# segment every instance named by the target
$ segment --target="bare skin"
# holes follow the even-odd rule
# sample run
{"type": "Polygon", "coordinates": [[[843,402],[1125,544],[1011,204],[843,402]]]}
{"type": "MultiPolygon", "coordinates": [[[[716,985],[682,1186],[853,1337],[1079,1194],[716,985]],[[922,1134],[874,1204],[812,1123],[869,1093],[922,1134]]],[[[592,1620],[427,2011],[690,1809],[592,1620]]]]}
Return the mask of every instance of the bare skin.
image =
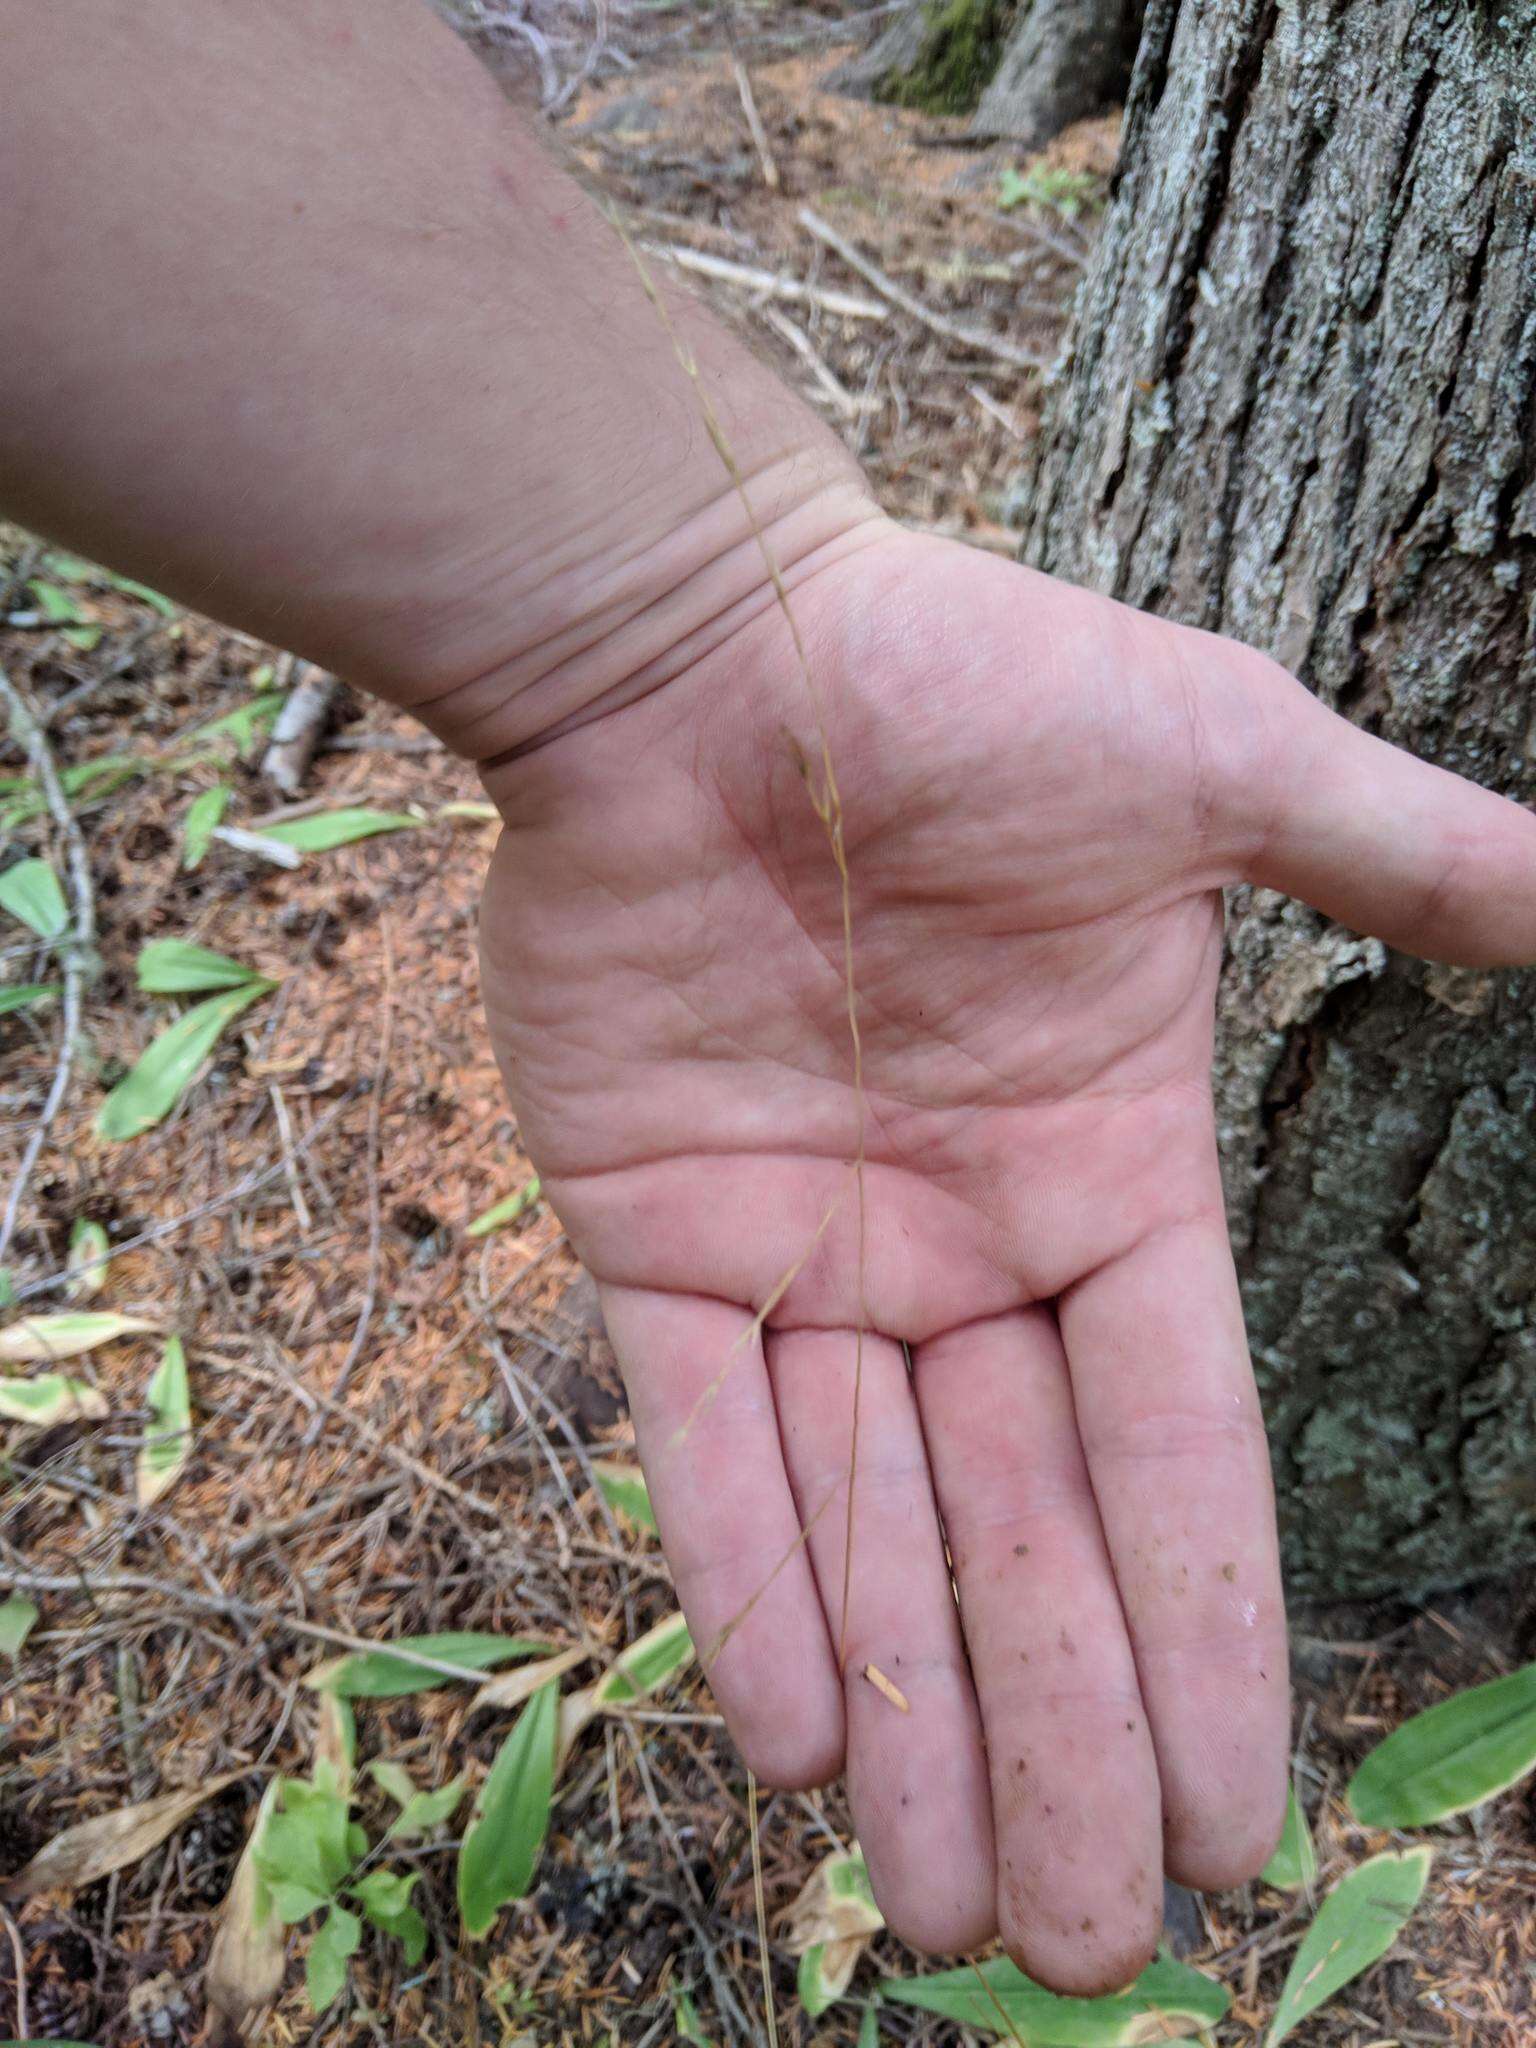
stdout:
{"type": "Polygon", "coordinates": [[[26,91],[0,126],[0,185],[15,292],[0,295],[0,501],[10,514],[415,709],[482,770],[507,822],[485,897],[485,995],[526,1144],[603,1296],[684,1610],[743,1754],[769,1783],[810,1785],[845,1769],[877,1896],[898,1933],[942,1951],[1002,1936],[1023,1967],[1054,1988],[1091,1993],[1126,1981],[1153,1951],[1163,1871],[1204,1886],[1251,1876],[1280,1828],[1287,1733],[1285,1649],[1267,1465],[1217,1184],[1208,1077],[1223,884],[1245,878],[1287,890],[1392,943],[1467,964],[1536,960],[1536,820],[1353,731],[1260,656],[887,523],[839,445],[767,373],[686,300],[671,312],[722,417],[805,638],[845,804],[867,1117],[862,1235],[839,882],[801,767],[817,782],[818,725],[762,557],[667,336],[617,239],[533,146],[455,39],[413,1],[0,0],[0,39],[26,91]],[[843,1557],[856,1357],[861,1385],[851,1567],[843,1557]]]}
{"type": "Polygon", "coordinates": [[[1238,1883],[1267,1859],[1284,1816],[1288,1690],[1268,1462],[1221,1205],[1208,1082],[1224,882],[1295,888],[1364,929],[1434,956],[1476,964],[1536,949],[1536,824],[1509,805],[1356,733],[1258,655],[874,520],[791,596],[823,694],[847,819],[868,1112],[863,1316],[838,878],[798,763],[816,754],[817,721],[773,608],[660,692],[491,773],[508,824],[489,879],[483,930],[484,992],[521,1129],[603,1298],[683,1607],[701,1645],[735,1624],[709,1675],[748,1762],[773,1784],[815,1784],[846,1764],[856,1826],[889,1921],[917,1945],[952,1951],[1001,1935],[1031,1975],[1083,1993],[1123,1984],[1154,1952],[1164,1872],[1197,1887],[1238,1883]],[[866,1322],[848,1630],[840,1683],[846,1492],[857,1326],[866,1322]],[[758,1340],[752,1314],[809,1251],[758,1340]],[[906,1714],[863,1674],[871,1662],[906,1695],[906,1714]]]}

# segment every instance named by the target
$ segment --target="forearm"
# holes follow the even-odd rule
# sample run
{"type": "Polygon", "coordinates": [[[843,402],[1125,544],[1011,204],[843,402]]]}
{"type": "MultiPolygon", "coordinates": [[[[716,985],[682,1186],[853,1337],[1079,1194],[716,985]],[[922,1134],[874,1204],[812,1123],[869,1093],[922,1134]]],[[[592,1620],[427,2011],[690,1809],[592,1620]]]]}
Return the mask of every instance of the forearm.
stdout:
{"type": "MultiPolygon", "coordinates": [[[[639,687],[762,587],[762,561],[667,332],[621,240],[576,186],[548,163],[471,56],[419,0],[50,0],[0,0],[8,105],[0,130],[0,183],[8,289],[0,298],[0,505],[5,513],[161,586],[188,603],[298,650],[425,714],[455,743],[482,760],[639,687]]],[[[851,460],[801,404],[695,306],[671,303],[778,554],[791,566],[841,545],[869,508],[851,460]]]]}

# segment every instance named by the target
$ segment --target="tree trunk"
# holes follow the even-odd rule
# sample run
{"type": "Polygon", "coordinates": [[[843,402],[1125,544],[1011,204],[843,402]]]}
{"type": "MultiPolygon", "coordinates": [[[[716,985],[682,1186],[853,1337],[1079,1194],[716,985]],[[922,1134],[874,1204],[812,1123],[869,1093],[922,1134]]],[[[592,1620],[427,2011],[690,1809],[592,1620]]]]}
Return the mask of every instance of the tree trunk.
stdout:
{"type": "Polygon", "coordinates": [[[910,0],[868,48],[840,65],[825,81],[832,89],[943,114],[976,113],[973,131],[978,137],[1008,139],[1034,151],[1069,124],[1123,98],[1131,73],[1145,0],[910,0]]]}
{"type": "MultiPolygon", "coordinates": [[[[1362,726],[1528,802],[1536,795],[1536,7],[1524,0],[1151,0],[1114,196],[1049,413],[1028,501],[1025,559],[1114,595],[1266,648],[1362,726]]],[[[1302,1592],[1416,1591],[1536,1559],[1536,1038],[1531,977],[1426,969],[1262,892],[1234,902],[1216,1082],[1231,1218],[1274,1449],[1290,1580],[1302,1592]]]]}
{"type": "Polygon", "coordinates": [[[1039,149],[1066,126],[1123,99],[1135,61],[1144,11],[1144,0],[1033,0],[1020,9],[997,69],[980,98],[972,128],[977,137],[1010,139],[1026,149],[1039,149]]]}

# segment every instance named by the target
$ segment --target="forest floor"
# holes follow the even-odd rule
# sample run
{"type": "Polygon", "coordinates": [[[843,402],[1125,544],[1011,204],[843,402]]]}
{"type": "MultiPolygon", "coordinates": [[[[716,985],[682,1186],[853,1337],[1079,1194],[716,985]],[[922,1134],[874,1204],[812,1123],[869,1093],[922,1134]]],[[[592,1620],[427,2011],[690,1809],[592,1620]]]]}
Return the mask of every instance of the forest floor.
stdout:
{"type": "MultiPolygon", "coordinates": [[[[492,834],[472,774],[402,721],[348,699],[304,786],[302,809],[370,805],[417,821],[287,867],[217,839],[193,872],[182,865],[186,809],[201,789],[230,786],[226,824],[256,832],[292,808],[261,774],[262,736],[228,735],[188,766],[188,733],[284,688],[289,657],[80,573],[17,532],[0,532],[0,665],[43,723],[84,849],[100,962],[85,991],[82,1052],[35,1166],[3,1264],[17,1311],[55,1312],[76,1224],[101,1223],[112,1247],[104,1286],[85,1306],[136,1313],[185,1336],[196,1416],[192,1459],[171,1492],[142,1508],[133,1487],[158,1339],[127,1338],[70,1366],[102,1395],[105,1420],[0,1430],[0,1592],[27,1595],[41,1612],[14,1665],[0,1652],[0,1882],[69,1824],[238,1772],[152,1851],[82,1888],[44,1890],[0,1920],[0,2034],[24,1984],[30,2035],[126,2048],[198,2048],[213,2038],[201,1982],[218,1916],[265,1780],[311,1769],[317,1706],[303,1675],[352,1642],[475,1629],[613,1652],[673,1608],[660,1552],[594,1491],[590,1460],[628,1455],[623,1398],[586,1283],[544,1205],[477,1239],[470,1220],[532,1179],[479,1023],[472,928],[492,834]],[[102,1097],[178,1005],[136,988],[139,949],[161,938],[188,939],[257,966],[278,985],[238,1020],[168,1121],[123,1144],[94,1135],[102,1097]]],[[[764,10],[730,40],[722,16],[662,9],[619,18],[622,55],[545,45],[534,89],[559,106],[560,142],[654,263],[678,266],[848,436],[898,517],[1002,551],[1041,388],[1114,157],[1114,121],[1085,124],[1027,163],[966,145],[959,124],[854,104],[819,88],[835,56],[835,24],[810,12],[764,10]]],[[[364,1941],[341,1999],[317,2022],[304,2003],[299,1936],[264,2043],[486,2045],[765,2039],[745,1778],[697,1671],[587,1733],[565,1771],[534,1893],[477,1946],[457,1933],[451,1828],[402,1851],[430,1930],[426,1960],[408,1969],[395,1942],[364,1941]]],[[[1442,2042],[1508,2048],[1536,2040],[1536,1808],[1525,1790],[1436,1833],[1430,1891],[1390,1958],[1290,2037],[1305,2048],[1442,2042]]],[[[1536,1654],[1536,1596],[1498,1588],[1419,1607],[1352,1608],[1298,1616],[1297,1780],[1317,1833],[1322,1889],[1372,1847],[1339,1796],[1354,1762],[1407,1713],[1536,1654]]],[[[812,2024],[798,2007],[784,1914],[849,1821],[838,1792],[764,1797],[760,1825],[774,1998],[786,2042],[853,2042],[874,1983],[934,1967],[877,1934],[843,2003],[812,2024]]],[[[1256,1886],[1182,1907],[1174,1946],[1233,1992],[1224,2048],[1257,2042],[1309,1912],[1305,1900],[1256,1886]]],[[[486,1765],[510,1724],[453,1686],[359,1704],[360,1756],[402,1762],[422,1786],[486,1765]]],[[[57,1003],[0,1018],[0,1200],[57,1072],[57,1003]]],[[[69,869],[61,821],[11,809],[12,845],[69,869]]],[[[0,985],[51,979],[47,958],[11,923],[0,937],[0,985]]],[[[880,2040],[951,2044],[955,2025],[885,2002],[880,2040]]],[[[376,1836],[390,1803],[365,1779],[357,1811],[376,1836]]],[[[0,777],[26,772],[13,740],[0,777]]]]}

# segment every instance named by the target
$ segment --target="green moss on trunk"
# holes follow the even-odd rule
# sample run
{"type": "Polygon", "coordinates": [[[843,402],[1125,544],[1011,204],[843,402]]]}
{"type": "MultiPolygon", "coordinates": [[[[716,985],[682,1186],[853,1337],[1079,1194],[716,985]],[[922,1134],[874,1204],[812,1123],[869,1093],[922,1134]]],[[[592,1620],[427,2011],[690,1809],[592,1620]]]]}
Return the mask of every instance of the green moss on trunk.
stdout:
{"type": "Polygon", "coordinates": [[[959,115],[973,111],[997,66],[1016,11],[1016,0],[930,0],[924,11],[927,28],[914,63],[888,73],[876,84],[874,96],[878,101],[920,109],[929,113],[959,115]]]}

